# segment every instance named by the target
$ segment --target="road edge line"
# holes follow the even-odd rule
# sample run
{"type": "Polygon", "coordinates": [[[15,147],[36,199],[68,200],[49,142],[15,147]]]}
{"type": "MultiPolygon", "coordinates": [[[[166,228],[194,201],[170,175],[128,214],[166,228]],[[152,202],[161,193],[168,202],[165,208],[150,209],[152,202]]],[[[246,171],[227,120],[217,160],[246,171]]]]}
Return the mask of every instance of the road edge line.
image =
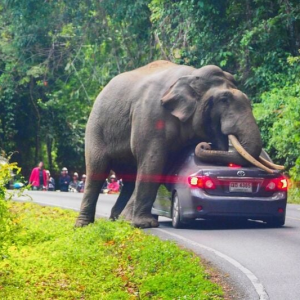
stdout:
{"type": "Polygon", "coordinates": [[[241,271],[250,281],[258,295],[260,300],[269,300],[269,297],[264,286],[263,285],[256,276],[256,275],[249,270],[236,260],[223,253],[219,251],[209,247],[193,241],[187,238],[181,236],[177,234],[169,232],[163,229],[158,228],[154,228],[151,230],[155,230],[160,231],[166,234],[174,237],[194,246],[199,247],[213,253],[226,261],[241,271]]]}
{"type": "Polygon", "coordinates": [[[286,218],[294,220],[300,221],[300,218],[292,217],[286,216],[286,218]]]}

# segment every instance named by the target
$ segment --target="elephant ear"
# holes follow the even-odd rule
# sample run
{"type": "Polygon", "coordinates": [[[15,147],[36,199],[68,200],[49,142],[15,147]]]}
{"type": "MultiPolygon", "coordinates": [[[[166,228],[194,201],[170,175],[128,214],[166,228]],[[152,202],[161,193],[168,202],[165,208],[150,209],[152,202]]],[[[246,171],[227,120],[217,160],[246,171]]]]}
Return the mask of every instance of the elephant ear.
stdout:
{"type": "Polygon", "coordinates": [[[195,112],[197,100],[199,96],[193,86],[196,86],[195,81],[199,81],[199,77],[193,76],[185,76],[178,79],[170,88],[165,94],[161,100],[162,106],[171,112],[171,114],[178,118],[180,121],[184,122],[188,120],[193,114],[195,112]]]}

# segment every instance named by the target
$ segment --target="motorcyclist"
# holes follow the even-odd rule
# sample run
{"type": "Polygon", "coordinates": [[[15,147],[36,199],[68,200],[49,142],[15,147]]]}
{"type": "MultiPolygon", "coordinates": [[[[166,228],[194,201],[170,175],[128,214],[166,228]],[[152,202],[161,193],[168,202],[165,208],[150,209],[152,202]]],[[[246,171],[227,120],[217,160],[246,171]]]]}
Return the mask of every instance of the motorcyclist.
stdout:
{"type": "Polygon", "coordinates": [[[109,185],[108,183],[107,189],[109,190],[108,193],[111,194],[118,193],[120,189],[120,187],[119,183],[116,179],[116,177],[113,173],[113,175],[111,175],[109,185]]]}

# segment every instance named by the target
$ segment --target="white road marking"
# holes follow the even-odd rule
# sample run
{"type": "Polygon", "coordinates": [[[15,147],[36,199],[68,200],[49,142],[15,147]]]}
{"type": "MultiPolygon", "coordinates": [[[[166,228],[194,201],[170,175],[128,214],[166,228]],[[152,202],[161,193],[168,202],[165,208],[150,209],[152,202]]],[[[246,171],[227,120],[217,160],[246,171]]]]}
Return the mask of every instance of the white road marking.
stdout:
{"type": "Polygon", "coordinates": [[[219,251],[186,238],[174,233],[169,232],[163,229],[157,228],[151,229],[153,230],[157,230],[174,237],[196,247],[199,247],[208,251],[209,251],[222,258],[231,264],[242,272],[250,281],[254,287],[258,295],[260,300],[267,300],[270,298],[269,297],[263,285],[259,280],[250,270],[245,267],[240,263],[234,259],[220,252],[219,251]]]}
{"type": "Polygon", "coordinates": [[[287,218],[300,221],[300,218],[288,217],[287,215],[286,219],[287,218]]]}

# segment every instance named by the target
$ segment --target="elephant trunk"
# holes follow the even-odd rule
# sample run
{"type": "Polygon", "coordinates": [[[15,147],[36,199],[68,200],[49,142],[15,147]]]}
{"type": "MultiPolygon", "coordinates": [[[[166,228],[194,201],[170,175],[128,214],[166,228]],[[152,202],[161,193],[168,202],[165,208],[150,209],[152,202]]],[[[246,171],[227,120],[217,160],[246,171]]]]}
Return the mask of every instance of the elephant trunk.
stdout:
{"type": "Polygon", "coordinates": [[[208,162],[218,162],[227,164],[230,163],[246,166],[250,164],[254,165],[262,169],[271,174],[275,172],[272,168],[282,170],[283,167],[268,162],[259,156],[262,149],[262,145],[260,137],[258,143],[252,143],[242,142],[245,146],[242,145],[237,138],[233,135],[228,135],[228,137],[236,151],[216,151],[208,149],[206,145],[204,147],[202,143],[198,144],[195,150],[195,154],[203,161],[208,162]]]}
{"type": "Polygon", "coordinates": [[[218,162],[216,163],[226,164],[233,163],[239,165],[245,165],[243,166],[249,165],[249,162],[242,157],[238,152],[234,151],[235,152],[229,151],[211,150],[207,147],[206,143],[199,143],[196,147],[195,152],[196,156],[202,161],[204,162],[213,163],[218,162]],[[208,149],[204,149],[205,146],[208,149]]]}
{"type": "Polygon", "coordinates": [[[206,143],[202,143],[198,144],[195,150],[195,155],[201,160],[205,162],[214,163],[218,162],[220,163],[227,164],[231,163],[243,166],[254,165],[262,169],[271,174],[275,172],[275,170],[284,170],[283,166],[276,165],[259,156],[262,150],[262,141],[259,129],[253,117],[249,118],[243,117],[240,122],[236,122],[236,129],[234,134],[229,125],[232,123],[225,119],[221,124],[221,129],[223,134],[227,135],[234,149],[234,151],[211,150],[209,145],[206,143]]]}

